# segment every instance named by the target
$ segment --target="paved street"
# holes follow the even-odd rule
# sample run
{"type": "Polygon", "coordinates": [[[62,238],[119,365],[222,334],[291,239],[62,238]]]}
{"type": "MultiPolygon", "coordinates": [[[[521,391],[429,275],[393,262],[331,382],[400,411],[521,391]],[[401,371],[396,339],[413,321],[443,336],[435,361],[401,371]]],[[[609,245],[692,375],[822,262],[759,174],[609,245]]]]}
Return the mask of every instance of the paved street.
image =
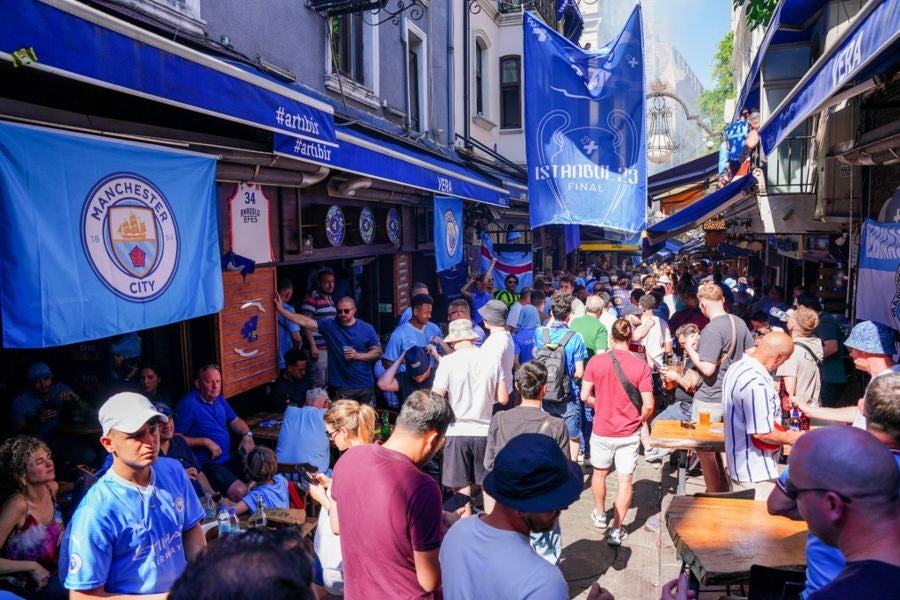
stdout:
{"type": "MultiPolygon", "coordinates": [[[[563,547],[561,568],[569,585],[570,598],[586,599],[590,584],[599,579],[601,585],[610,590],[617,600],[645,600],[659,598],[661,584],[677,576],[680,565],[664,523],[664,513],[660,508],[669,502],[675,490],[675,470],[666,463],[660,470],[640,458],[635,476],[634,497],[626,521],[629,534],[621,547],[614,548],[607,545],[604,532],[593,527],[590,518],[593,502],[588,475],[592,469],[586,468],[585,490],[578,502],[561,516],[563,547]]],[[[609,476],[606,508],[611,509],[616,489],[616,478],[614,473],[609,476]]],[[[690,477],[686,493],[690,494],[704,490],[702,477],[690,477]]]]}

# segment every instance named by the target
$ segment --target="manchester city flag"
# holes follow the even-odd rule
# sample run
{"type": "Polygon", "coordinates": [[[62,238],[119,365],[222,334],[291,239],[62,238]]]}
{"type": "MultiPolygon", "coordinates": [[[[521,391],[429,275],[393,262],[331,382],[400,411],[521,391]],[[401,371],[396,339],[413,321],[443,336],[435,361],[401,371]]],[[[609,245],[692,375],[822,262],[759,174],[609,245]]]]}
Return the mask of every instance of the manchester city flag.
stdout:
{"type": "Polygon", "coordinates": [[[644,69],[642,55],[641,9],[637,4],[618,38],[597,51],[586,51],[571,43],[530,13],[526,13],[524,26],[525,118],[526,150],[529,175],[528,193],[532,228],[550,224],[583,224],[629,233],[643,230],[646,220],[646,166],[644,69]]]}
{"type": "Polygon", "coordinates": [[[462,240],[463,226],[462,214],[463,210],[463,200],[456,198],[434,197],[434,242],[437,273],[453,268],[463,260],[463,245],[462,240]]]}
{"type": "Polygon", "coordinates": [[[158,326],[216,312],[223,308],[223,290],[219,259],[214,182],[215,160],[209,157],[27,126],[0,123],[0,218],[4,224],[4,235],[0,237],[0,299],[3,345],[8,348],[34,348],[70,344],[158,326]]]}

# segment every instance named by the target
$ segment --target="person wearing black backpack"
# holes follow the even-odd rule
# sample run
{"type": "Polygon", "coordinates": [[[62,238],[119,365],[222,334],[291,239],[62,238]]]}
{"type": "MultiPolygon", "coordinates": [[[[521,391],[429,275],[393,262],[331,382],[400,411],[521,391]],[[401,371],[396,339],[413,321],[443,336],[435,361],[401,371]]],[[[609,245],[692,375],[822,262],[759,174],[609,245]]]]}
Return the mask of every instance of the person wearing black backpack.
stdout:
{"type": "Polygon", "coordinates": [[[821,379],[820,370],[823,359],[822,341],[813,334],[819,323],[818,315],[811,308],[801,307],[788,311],[787,327],[794,342],[795,348],[790,358],[778,368],[776,375],[784,381],[786,391],[790,396],[805,399],[813,406],[820,406],[821,379]]]}
{"type": "Polygon", "coordinates": [[[551,314],[553,318],[546,327],[538,327],[535,331],[535,339],[534,360],[541,363],[548,371],[547,385],[542,405],[544,411],[565,421],[569,434],[571,456],[578,456],[581,433],[581,403],[577,381],[583,376],[587,351],[584,340],[580,333],[571,330],[568,325],[571,317],[571,309],[574,298],[571,294],[557,293],[551,298],[551,314]]]}

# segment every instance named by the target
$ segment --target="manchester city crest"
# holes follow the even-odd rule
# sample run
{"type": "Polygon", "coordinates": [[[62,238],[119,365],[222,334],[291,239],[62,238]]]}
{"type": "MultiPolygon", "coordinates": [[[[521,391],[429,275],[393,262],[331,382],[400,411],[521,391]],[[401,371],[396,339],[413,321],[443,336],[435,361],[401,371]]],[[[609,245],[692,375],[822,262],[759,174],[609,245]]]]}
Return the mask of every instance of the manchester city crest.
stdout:
{"type": "Polygon", "coordinates": [[[130,301],[143,302],[156,298],[167,289],[173,278],[178,263],[179,245],[177,225],[168,200],[154,184],[141,176],[131,173],[117,173],[105,177],[92,188],[86,199],[82,213],[82,243],[89,262],[94,272],[104,285],[117,295],[130,301]]]}
{"type": "Polygon", "coordinates": [[[455,256],[459,241],[460,234],[458,222],[452,210],[446,210],[443,215],[446,230],[445,241],[446,249],[448,256],[455,256]]]}

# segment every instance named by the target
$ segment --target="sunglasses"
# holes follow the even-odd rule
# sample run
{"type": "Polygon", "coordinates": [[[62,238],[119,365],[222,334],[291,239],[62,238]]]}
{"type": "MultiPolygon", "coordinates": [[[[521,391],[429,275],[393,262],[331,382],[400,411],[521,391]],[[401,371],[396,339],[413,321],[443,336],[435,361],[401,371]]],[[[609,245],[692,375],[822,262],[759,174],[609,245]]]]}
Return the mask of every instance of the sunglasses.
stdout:
{"type": "Polygon", "coordinates": [[[326,432],[330,441],[334,442],[334,437],[338,434],[340,430],[338,428],[337,430],[329,431],[331,432],[327,431],[326,432]]]}
{"type": "Polygon", "coordinates": [[[336,309],[336,312],[339,314],[349,314],[355,309],[349,308],[351,309],[336,309]]]}
{"type": "Polygon", "coordinates": [[[852,503],[852,499],[834,490],[825,488],[798,488],[793,486],[792,482],[788,479],[785,483],[777,481],[777,485],[782,492],[792,500],[797,500],[800,494],[806,492],[831,492],[835,494],[845,503],[852,503]]]}
{"type": "Polygon", "coordinates": [[[221,372],[221,367],[217,364],[213,363],[204,366],[200,368],[200,373],[204,373],[211,370],[216,370],[221,372]]]}

